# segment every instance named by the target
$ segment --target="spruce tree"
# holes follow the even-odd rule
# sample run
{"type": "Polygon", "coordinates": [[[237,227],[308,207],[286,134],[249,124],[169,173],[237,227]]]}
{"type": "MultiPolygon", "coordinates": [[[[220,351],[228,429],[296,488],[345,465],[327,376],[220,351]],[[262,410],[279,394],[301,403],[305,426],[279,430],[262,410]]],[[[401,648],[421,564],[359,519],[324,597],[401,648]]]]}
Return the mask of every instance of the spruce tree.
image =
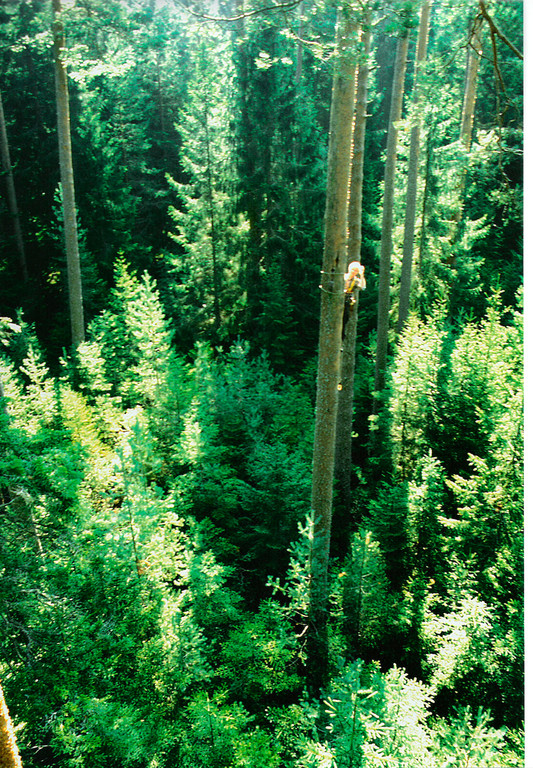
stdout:
{"type": "Polygon", "coordinates": [[[239,312],[238,272],[244,249],[244,222],[235,213],[235,157],[232,127],[234,75],[228,34],[223,34],[213,25],[200,26],[189,36],[195,52],[188,86],[187,105],[182,111],[178,125],[181,141],[181,164],[187,178],[187,183],[170,182],[179,197],[179,205],[171,208],[170,213],[178,229],[170,235],[184,250],[172,258],[172,270],[179,281],[175,287],[177,311],[184,317],[180,321],[193,336],[199,331],[219,340],[236,330],[239,312]]]}

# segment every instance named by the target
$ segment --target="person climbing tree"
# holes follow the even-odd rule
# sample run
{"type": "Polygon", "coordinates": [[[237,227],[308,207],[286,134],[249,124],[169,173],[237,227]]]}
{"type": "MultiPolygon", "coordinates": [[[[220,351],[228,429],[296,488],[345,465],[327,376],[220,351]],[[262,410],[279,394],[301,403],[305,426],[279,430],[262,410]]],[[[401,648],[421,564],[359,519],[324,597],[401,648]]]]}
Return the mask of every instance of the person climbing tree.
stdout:
{"type": "Polygon", "coordinates": [[[366,268],[357,261],[349,263],[348,272],[344,274],[345,287],[344,288],[344,308],[342,330],[342,339],[344,340],[346,328],[351,313],[354,309],[357,303],[358,295],[358,290],[366,290],[366,280],[364,274],[366,268]]]}

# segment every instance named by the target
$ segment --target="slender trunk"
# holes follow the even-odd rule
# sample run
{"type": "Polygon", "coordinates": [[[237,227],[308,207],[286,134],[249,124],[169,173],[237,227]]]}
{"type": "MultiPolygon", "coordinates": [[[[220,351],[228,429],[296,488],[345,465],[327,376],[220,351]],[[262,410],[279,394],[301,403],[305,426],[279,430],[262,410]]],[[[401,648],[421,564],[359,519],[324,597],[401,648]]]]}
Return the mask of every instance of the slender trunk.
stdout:
{"type": "MultiPolygon", "coordinates": [[[[397,331],[399,335],[408,317],[415,235],[418,170],[420,150],[420,136],[421,130],[420,119],[417,115],[410,136],[410,149],[407,186],[403,245],[402,264],[397,331]]],[[[419,70],[425,61],[427,53],[430,9],[431,4],[428,0],[423,6],[421,12],[416,58],[415,87],[413,98],[413,105],[415,109],[418,102],[418,95],[417,91],[419,70]]]]}
{"type": "Polygon", "coordinates": [[[475,109],[479,68],[482,52],[481,30],[480,23],[475,22],[468,50],[465,87],[461,118],[460,138],[467,152],[470,151],[472,141],[473,125],[475,109]]]}
{"type": "Polygon", "coordinates": [[[82,288],[78,240],[71,144],[68,87],[66,66],[64,61],[65,41],[63,25],[61,17],[61,0],[53,0],[54,20],[53,28],[54,36],[54,52],[58,141],[64,229],[67,269],[69,304],[72,339],[74,347],[84,341],[84,326],[82,288]]]}
{"type": "MultiPolygon", "coordinates": [[[[464,95],[462,108],[459,138],[466,153],[470,152],[472,140],[479,68],[482,52],[481,26],[484,18],[476,17],[470,36],[467,58],[464,95]]],[[[463,215],[467,170],[465,157],[465,165],[459,171],[456,189],[457,203],[451,226],[450,242],[453,246],[459,240],[460,226],[463,215]]],[[[450,262],[453,266],[455,259],[453,252],[450,262]]]]}
{"type": "Polygon", "coordinates": [[[377,335],[374,388],[375,393],[373,411],[377,414],[378,406],[377,396],[384,388],[386,368],[389,325],[391,258],[393,246],[393,220],[394,186],[397,152],[397,132],[396,123],[400,120],[401,116],[408,47],[408,32],[398,39],[395,61],[395,66],[388,131],[384,185],[383,210],[382,214],[379,283],[377,335]]]}
{"type": "Polygon", "coordinates": [[[2,687],[0,684],[0,768],[22,768],[22,762],[18,751],[15,734],[12,721],[8,710],[2,687]]]}
{"type": "Polygon", "coordinates": [[[156,70],[157,92],[157,98],[159,114],[159,120],[161,135],[162,161],[163,168],[168,168],[169,165],[167,157],[167,121],[165,117],[163,90],[161,79],[161,55],[157,53],[155,58],[156,70]]]}
{"type": "Polygon", "coordinates": [[[427,223],[430,191],[429,193],[429,184],[433,157],[434,135],[435,126],[433,124],[429,130],[426,143],[426,158],[424,178],[424,188],[422,197],[421,212],[421,219],[419,243],[418,254],[418,268],[419,274],[422,270],[427,240],[427,223]]]}
{"type": "MultiPolygon", "coordinates": [[[[297,59],[295,77],[295,82],[297,85],[300,81],[302,73],[303,59],[303,46],[300,38],[297,42],[297,59]]],[[[299,14],[298,33],[298,37],[301,38],[303,25],[304,4],[302,0],[299,5],[299,14]]]]}
{"type": "Polygon", "coordinates": [[[16,247],[19,259],[20,268],[24,282],[26,283],[28,279],[28,274],[24,243],[23,240],[14,181],[10,157],[8,140],[5,121],[1,92],[0,93],[0,146],[2,166],[6,179],[8,206],[12,220],[16,247]]]}
{"type": "Polygon", "coordinates": [[[328,660],[328,649],[326,628],[328,591],[328,567],[330,543],[337,397],[340,374],[340,355],[343,301],[343,276],[346,256],[347,201],[354,99],[355,66],[354,61],[354,27],[350,6],[339,10],[337,28],[337,58],[331,105],[323,262],[322,269],[316,412],[312,480],[313,540],[311,558],[309,661],[309,679],[312,690],[318,694],[326,679],[328,660]]]}
{"type": "MultiPolygon", "coordinates": [[[[358,312],[359,288],[354,288],[354,302],[348,306],[347,319],[343,332],[340,386],[337,417],[335,456],[335,473],[337,492],[337,503],[340,510],[349,511],[351,500],[350,482],[355,360],[358,312]]],[[[348,262],[360,261],[362,234],[362,205],[364,154],[368,93],[369,62],[371,39],[371,7],[367,5],[363,19],[362,58],[358,66],[356,98],[349,200],[348,209],[348,262]]]]}
{"type": "Polygon", "coordinates": [[[214,304],[215,328],[215,334],[219,331],[221,322],[220,305],[220,295],[221,289],[217,253],[217,243],[218,235],[215,220],[215,214],[213,194],[211,154],[208,107],[206,102],[204,111],[206,142],[207,166],[208,200],[209,212],[211,228],[211,247],[213,278],[214,304]]]}

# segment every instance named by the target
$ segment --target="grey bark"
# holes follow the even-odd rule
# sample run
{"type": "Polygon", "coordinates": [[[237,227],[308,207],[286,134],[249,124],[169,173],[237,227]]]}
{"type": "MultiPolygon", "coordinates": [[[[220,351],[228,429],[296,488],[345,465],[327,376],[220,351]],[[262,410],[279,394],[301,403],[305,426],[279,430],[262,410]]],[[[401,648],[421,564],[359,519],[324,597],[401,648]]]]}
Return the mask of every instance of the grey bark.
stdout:
{"type": "Polygon", "coordinates": [[[13,174],[10,156],[8,139],[6,127],[1,92],[0,95],[0,146],[2,166],[6,181],[8,206],[12,220],[16,247],[18,255],[20,268],[24,282],[28,281],[28,274],[24,243],[22,233],[13,174]]]}
{"type": "Polygon", "coordinates": [[[373,411],[377,412],[377,394],[383,390],[386,370],[389,326],[391,262],[393,244],[393,224],[394,182],[397,153],[397,123],[401,117],[408,47],[408,32],[398,39],[396,55],[387,141],[381,234],[379,285],[377,335],[374,386],[375,395],[373,411]]]}
{"type": "MultiPolygon", "coordinates": [[[[482,40],[481,36],[483,17],[475,17],[469,40],[467,56],[464,93],[461,116],[459,139],[463,146],[466,153],[470,152],[472,141],[479,68],[482,52],[482,40]]],[[[450,239],[452,246],[457,243],[460,235],[460,226],[463,216],[465,190],[466,186],[467,169],[465,160],[465,166],[459,170],[458,179],[456,187],[456,209],[452,221],[450,239]]],[[[454,265],[456,256],[452,253],[450,264],[454,265]]]]}
{"type": "Polygon", "coordinates": [[[68,293],[72,341],[74,347],[85,341],[82,290],[75,197],[74,177],[72,159],[70,127],[70,117],[67,72],[64,56],[66,46],[61,11],[61,0],[52,0],[54,15],[53,29],[58,141],[64,230],[67,270],[68,293]]]}
{"type": "MultiPolygon", "coordinates": [[[[362,204],[365,138],[368,96],[369,61],[372,32],[371,27],[372,8],[367,5],[362,22],[363,31],[362,40],[362,58],[358,66],[352,150],[352,157],[348,211],[348,249],[347,262],[360,261],[362,236],[362,204]]],[[[351,503],[351,455],[355,365],[359,292],[359,288],[354,289],[354,302],[349,311],[348,320],[343,330],[344,334],[342,349],[340,387],[338,402],[335,455],[335,472],[338,507],[348,511],[351,503]]]]}
{"type": "Polygon", "coordinates": [[[461,117],[460,138],[466,150],[470,151],[472,140],[473,127],[476,99],[479,68],[482,52],[481,27],[481,20],[476,20],[472,33],[470,43],[468,49],[464,96],[461,117]]]}
{"type": "MultiPolygon", "coordinates": [[[[410,134],[410,146],[406,200],[402,262],[397,331],[400,334],[409,314],[409,305],[411,287],[415,234],[418,172],[420,149],[420,137],[421,131],[420,120],[417,116],[410,134]]],[[[413,101],[415,108],[418,101],[417,87],[420,68],[426,60],[429,28],[429,20],[431,3],[426,1],[421,10],[416,57],[415,86],[413,101]]]]}
{"type": "Polygon", "coordinates": [[[343,277],[346,260],[347,204],[354,97],[355,65],[355,26],[352,19],[351,6],[339,9],[337,28],[337,54],[330,117],[327,188],[321,290],[321,303],[315,429],[314,441],[311,506],[313,515],[313,541],[311,555],[309,662],[310,685],[317,693],[325,682],[328,650],[326,628],[328,592],[328,569],[331,528],[337,397],[340,374],[340,354],[344,297],[343,277]]]}

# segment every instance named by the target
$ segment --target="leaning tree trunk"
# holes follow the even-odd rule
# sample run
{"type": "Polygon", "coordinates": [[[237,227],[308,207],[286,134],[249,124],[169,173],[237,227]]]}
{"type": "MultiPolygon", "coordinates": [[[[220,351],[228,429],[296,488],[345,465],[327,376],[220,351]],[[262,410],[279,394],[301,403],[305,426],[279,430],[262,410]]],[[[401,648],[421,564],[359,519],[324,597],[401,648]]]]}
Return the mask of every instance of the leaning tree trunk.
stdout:
{"type": "Polygon", "coordinates": [[[0,768],[22,768],[22,764],[16,743],[16,739],[14,730],[5,699],[2,687],[0,684],[0,768]]]}
{"type": "Polygon", "coordinates": [[[374,398],[373,411],[375,415],[378,410],[378,397],[384,387],[386,369],[389,325],[391,260],[393,245],[393,223],[394,183],[397,153],[397,123],[401,117],[408,47],[408,32],[398,39],[396,54],[387,141],[381,233],[377,334],[374,385],[374,398]]]}
{"type": "MultiPolygon", "coordinates": [[[[420,137],[421,129],[419,116],[415,116],[415,121],[410,134],[410,148],[406,200],[402,262],[397,332],[400,334],[408,316],[411,286],[412,267],[414,250],[416,211],[418,171],[420,148],[420,137]]],[[[417,91],[419,71],[426,58],[429,28],[430,4],[429,0],[423,6],[421,11],[416,58],[415,87],[413,99],[413,105],[415,109],[418,102],[418,95],[417,91]]]]}
{"type": "MultiPolygon", "coordinates": [[[[340,388],[338,402],[335,455],[335,474],[337,494],[336,504],[344,511],[349,511],[351,500],[351,456],[355,361],[359,292],[359,288],[354,288],[354,303],[347,314],[347,321],[343,329],[340,388]]],[[[371,38],[371,6],[367,4],[362,22],[363,31],[362,44],[362,59],[358,66],[356,98],[349,200],[348,209],[348,262],[360,261],[362,234],[362,205],[364,153],[368,95],[369,62],[371,38]]]]}
{"type": "Polygon", "coordinates": [[[0,95],[0,145],[2,166],[6,179],[8,206],[12,220],[16,247],[19,258],[19,262],[20,268],[24,282],[28,281],[28,272],[19,214],[13,175],[10,157],[8,140],[5,122],[1,92],[0,95]]]}
{"type": "Polygon", "coordinates": [[[328,663],[328,648],[326,627],[328,595],[328,568],[331,527],[337,397],[340,374],[340,353],[344,296],[343,279],[346,251],[347,205],[354,100],[355,58],[354,42],[355,31],[350,4],[339,9],[337,28],[337,55],[331,104],[323,261],[321,280],[321,300],[316,409],[312,479],[313,541],[311,555],[311,582],[310,587],[308,665],[310,687],[317,694],[325,683],[328,663]]]}
{"type": "Polygon", "coordinates": [[[52,0],[54,13],[53,31],[54,35],[54,53],[58,140],[64,231],[66,255],[69,304],[72,342],[75,347],[84,341],[84,325],[82,288],[76,214],[73,167],[72,162],[69,103],[67,73],[64,55],[66,46],[61,11],[61,0],[52,0]]]}

